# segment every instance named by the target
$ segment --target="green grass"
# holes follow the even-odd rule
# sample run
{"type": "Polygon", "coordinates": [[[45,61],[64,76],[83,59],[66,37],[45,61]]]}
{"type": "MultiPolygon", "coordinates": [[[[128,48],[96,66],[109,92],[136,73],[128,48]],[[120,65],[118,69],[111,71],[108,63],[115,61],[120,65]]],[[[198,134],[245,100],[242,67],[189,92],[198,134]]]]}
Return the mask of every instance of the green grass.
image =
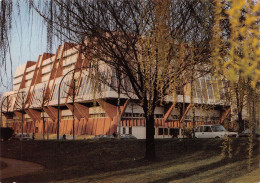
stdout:
{"type": "Polygon", "coordinates": [[[7,182],[71,182],[159,182],[182,182],[207,182],[259,182],[259,149],[259,139],[255,139],[254,144],[254,156],[252,167],[252,171],[248,171],[248,159],[247,147],[248,139],[233,139],[232,144],[232,158],[224,158],[221,154],[222,139],[185,139],[181,141],[177,139],[159,140],[156,141],[156,147],[157,159],[151,162],[144,160],[143,156],[145,152],[145,140],[88,140],[66,141],[32,141],[24,142],[16,141],[14,142],[10,141],[1,143],[1,156],[6,157],[30,161],[42,164],[45,168],[44,171],[24,176],[7,179],[7,182]]]}

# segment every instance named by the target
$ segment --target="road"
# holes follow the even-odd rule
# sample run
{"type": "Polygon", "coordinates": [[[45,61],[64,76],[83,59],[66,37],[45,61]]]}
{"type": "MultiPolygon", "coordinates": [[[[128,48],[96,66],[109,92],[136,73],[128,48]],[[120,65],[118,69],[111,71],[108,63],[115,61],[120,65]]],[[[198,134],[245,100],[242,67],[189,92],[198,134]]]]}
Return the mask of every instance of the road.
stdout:
{"type": "Polygon", "coordinates": [[[0,181],[7,178],[19,176],[35,172],[43,170],[44,168],[42,165],[31,162],[18,160],[14,159],[12,159],[0,157],[0,160],[8,165],[7,166],[7,167],[1,170],[0,173],[0,181]]]}

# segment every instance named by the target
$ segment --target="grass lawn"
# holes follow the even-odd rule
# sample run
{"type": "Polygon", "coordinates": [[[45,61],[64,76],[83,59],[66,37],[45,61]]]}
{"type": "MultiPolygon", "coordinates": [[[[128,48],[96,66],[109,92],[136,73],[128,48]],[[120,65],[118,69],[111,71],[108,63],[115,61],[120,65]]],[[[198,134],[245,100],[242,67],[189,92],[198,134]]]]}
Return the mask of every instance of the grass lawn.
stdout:
{"type": "Polygon", "coordinates": [[[248,141],[247,137],[239,139],[232,139],[232,158],[222,158],[221,153],[223,139],[185,139],[181,141],[177,139],[160,140],[156,140],[156,152],[158,158],[151,162],[149,162],[143,159],[145,151],[145,140],[97,140],[57,141],[53,140],[47,141],[13,141],[1,142],[1,156],[35,162],[45,166],[45,170],[37,173],[7,179],[2,182],[79,182],[159,182],[174,182],[178,183],[203,182],[207,183],[212,182],[218,183],[227,182],[260,182],[259,156],[259,139],[255,139],[254,144],[252,165],[251,171],[248,171],[248,151],[247,153],[248,141]]]}

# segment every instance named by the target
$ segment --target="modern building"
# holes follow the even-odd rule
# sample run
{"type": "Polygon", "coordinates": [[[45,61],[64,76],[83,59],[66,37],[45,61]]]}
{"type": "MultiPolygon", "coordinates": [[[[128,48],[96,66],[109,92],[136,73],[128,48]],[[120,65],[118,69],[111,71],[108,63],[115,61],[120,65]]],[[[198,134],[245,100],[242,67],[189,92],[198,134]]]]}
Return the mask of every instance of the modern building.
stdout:
{"type": "MultiPolygon", "coordinates": [[[[58,92],[60,84],[60,117],[59,134],[72,134],[73,118],[73,110],[75,118],[75,132],[77,135],[82,134],[91,135],[108,134],[110,135],[117,131],[118,123],[117,98],[118,94],[108,86],[102,84],[99,92],[93,90],[93,82],[90,78],[88,73],[89,59],[79,52],[77,45],[66,43],[58,48],[56,54],[45,53],[39,56],[37,62],[29,61],[25,64],[17,67],[13,80],[13,91],[6,92],[2,100],[2,112],[8,119],[8,126],[12,127],[16,132],[33,133],[43,133],[43,126],[46,134],[57,134],[58,106],[58,92]],[[76,71],[66,75],[71,70],[76,71]],[[75,100],[73,109],[73,95],[75,100]],[[46,124],[43,125],[43,118],[46,124]],[[75,95],[72,94],[74,89],[75,95]]],[[[186,128],[192,127],[192,115],[196,125],[210,123],[223,123],[230,113],[231,107],[226,103],[225,96],[225,81],[215,80],[211,76],[207,76],[196,80],[194,92],[194,97],[195,109],[191,111],[191,87],[188,83],[184,88],[184,97],[182,92],[177,97],[177,102],[174,102],[169,99],[164,106],[158,106],[155,110],[155,138],[165,138],[175,136],[183,126],[186,128]]],[[[132,134],[141,139],[145,138],[145,126],[146,124],[142,109],[138,104],[139,100],[130,100],[126,95],[121,95],[121,104],[120,108],[122,112],[121,125],[121,133],[132,134]]],[[[107,78],[113,83],[113,73],[108,73],[107,78]]],[[[110,72],[108,68],[106,72],[110,72]]]]}

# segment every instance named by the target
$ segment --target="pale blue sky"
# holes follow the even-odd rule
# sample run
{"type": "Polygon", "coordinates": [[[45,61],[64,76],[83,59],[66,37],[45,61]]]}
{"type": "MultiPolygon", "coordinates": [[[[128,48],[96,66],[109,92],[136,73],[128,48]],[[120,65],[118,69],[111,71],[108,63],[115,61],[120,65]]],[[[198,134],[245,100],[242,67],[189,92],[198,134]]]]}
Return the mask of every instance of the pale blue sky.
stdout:
{"type": "MultiPolygon", "coordinates": [[[[5,79],[6,82],[4,84],[11,86],[11,68],[14,75],[17,66],[21,65],[29,61],[37,61],[39,54],[40,56],[43,52],[47,52],[46,30],[46,26],[42,22],[42,18],[35,12],[33,16],[29,16],[27,8],[25,6],[21,0],[21,12],[19,17],[15,6],[14,10],[13,23],[13,27],[11,35],[11,47],[12,69],[10,63],[8,60],[7,76],[5,79]]],[[[10,90],[12,88],[6,88],[0,83],[0,93],[10,90]]],[[[55,53],[58,43],[52,46],[55,53]]]]}

